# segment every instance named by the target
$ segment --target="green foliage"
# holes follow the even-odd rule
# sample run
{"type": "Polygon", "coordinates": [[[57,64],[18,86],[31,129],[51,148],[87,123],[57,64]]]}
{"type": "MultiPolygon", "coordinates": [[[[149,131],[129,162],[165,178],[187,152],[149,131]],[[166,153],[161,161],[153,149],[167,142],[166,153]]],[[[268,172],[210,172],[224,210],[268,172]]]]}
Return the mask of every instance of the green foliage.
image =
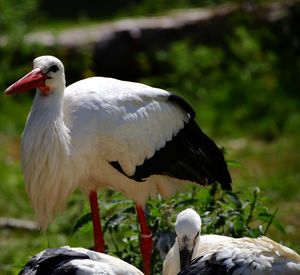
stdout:
{"type": "MultiPolygon", "coordinates": [[[[208,46],[195,44],[191,41],[174,42],[168,49],[159,51],[156,56],[156,61],[149,61],[151,71],[151,66],[160,67],[161,74],[144,80],[151,84],[166,88],[188,97],[194,106],[200,106],[196,111],[203,124],[217,133],[228,135],[233,132],[244,132],[251,129],[251,134],[269,140],[274,139],[286,129],[289,121],[299,116],[299,100],[295,101],[295,92],[299,84],[298,78],[294,77],[293,82],[287,83],[281,73],[283,65],[279,65],[284,57],[280,55],[273,49],[264,49],[265,39],[262,38],[264,32],[257,33],[244,26],[239,26],[234,29],[232,34],[222,44],[208,46]],[[287,86],[291,91],[292,96],[287,94],[287,86]]],[[[285,70],[290,72],[290,76],[295,73],[285,65],[285,70]]],[[[148,63],[144,56],[141,61],[148,63]]]]}
{"type": "Polygon", "coordinates": [[[12,0],[0,0],[0,9],[1,13],[0,18],[0,28],[1,32],[0,41],[0,87],[5,87],[7,81],[17,75],[17,72],[21,72],[23,68],[20,66],[14,70],[11,69],[18,59],[18,64],[22,63],[22,57],[26,56],[31,49],[23,43],[24,33],[31,29],[35,22],[34,17],[37,5],[37,0],[28,0],[24,1],[12,0]]]}
{"type": "Polygon", "coordinates": [[[36,10],[37,4],[37,0],[28,0],[24,1],[12,0],[1,0],[0,5],[1,15],[0,19],[0,23],[1,35],[5,34],[10,36],[10,38],[16,41],[23,37],[25,31],[27,31],[30,26],[30,24],[34,24],[34,17],[27,21],[28,16],[33,16],[36,10]]]}
{"type": "MultiPolygon", "coordinates": [[[[137,70],[144,76],[144,81],[156,86],[168,89],[189,98],[195,108],[202,126],[219,135],[234,135],[244,133],[250,129],[251,135],[270,141],[277,137],[284,131],[297,132],[299,128],[300,118],[299,112],[300,106],[299,96],[300,82],[299,78],[300,62],[294,57],[299,55],[299,31],[293,29],[298,25],[288,21],[283,23],[290,32],[278,29],[278,37],[268,26],[257,29],[252,26],[256,23],[248,17],[236,17],[230,21],[231,26],[227,34],[220,34],[220,41],[215,42],[210,40],[203,44],[193,40],[175,42],[168,47],[155,53],[139,52],[136,56],[140,66],[137,70]]],[[[29,47],[19,41],[25,30],[29,30],[33,26],[25,23],[25,18],[33,15],[37,6],[37,0],[28,0],[21,3],[13,1],[10,7],[7,0],[2,3],[5,15],[0,25],[9,36],[9,47],[0,47],[0,55],[4,57],[0,59],[0,87],[5,87],[25,71],[24,66],[29,69],[31,64],[27,61],[41,54],[51,54],[59,56],[66,63],[67,81],[70,83],[83,77],[92,76],[93,58],[92,49],[69,50],[62,48],[29,47]],[[25,29],[18,36],[15,30],[19,24],[25,29]],[[19,10],[13,19],[12,13],[15,9],[19,10]]],[[[161,10],[170,6],[170,1],[142,1],[141,5],[147,10],[161,10]]],[[[176,1],[178,5],[198,5],[197,1],[176,1]]],[[[131,3],[137,10],[139,5],[133,1],[126,6],[127,11],[131,9],[131,3]]]]}
{"type": "MultiPolygon", "coordinates": [[[[191,207],[195,209],[201,216],[202,220],[202,234],[219,234],[237,237],[247,236],[254,237],[262,235],[266,235],[270,225],[274,225],[277,228],[283,231],[284,229],[274,217],[276,213],[270,213],[263,200],[265,199],[259,197],[259,189],[256,188],[251,194],[241,194],[238,192],[223,192],[216,184],[209,188],[200,188],[192,185],[187,192],[179,193],[176,197],[169,200],[158,199],[149,201],[146,211],[155,242],[155,248],[153,254],[152,264],[153,274],[160,274],[163,260],[160,256],[161,251],[157,247],[158,241],[167,236],[174,240],[174,222],[178,213],[184,209],[191,207]]],[[[139,248],[139,228],[137,223],[134,204],[130,201],[124,199],[120,194],[116,193],[108,192],[106,196],[101,198],[101,202],[105,201],[102,217],[105,239],[107,243],[107,250],[110,255],[115,255],[124,260],[136,266],[141,266],[141,260],[139,248]]],[[[89,213],[85,213],[74,226],[76,234],[81,235],[93,230],[89,219],[89,213]]],[[[169,248],[173,244],[170,241],[169,248]]]]}

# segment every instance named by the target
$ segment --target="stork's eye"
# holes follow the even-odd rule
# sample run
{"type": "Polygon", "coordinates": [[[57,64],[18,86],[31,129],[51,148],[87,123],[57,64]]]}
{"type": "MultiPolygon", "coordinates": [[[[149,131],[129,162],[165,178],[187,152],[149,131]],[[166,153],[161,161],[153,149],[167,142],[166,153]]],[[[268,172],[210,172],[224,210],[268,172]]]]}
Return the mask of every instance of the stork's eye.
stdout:
{"type": "Polygon", "coordinates": [[[53,72],[57,72],[59,69],[57,65],[53,65],[49,68],[48,72],[51,72],[49,71],[53,72]]]}

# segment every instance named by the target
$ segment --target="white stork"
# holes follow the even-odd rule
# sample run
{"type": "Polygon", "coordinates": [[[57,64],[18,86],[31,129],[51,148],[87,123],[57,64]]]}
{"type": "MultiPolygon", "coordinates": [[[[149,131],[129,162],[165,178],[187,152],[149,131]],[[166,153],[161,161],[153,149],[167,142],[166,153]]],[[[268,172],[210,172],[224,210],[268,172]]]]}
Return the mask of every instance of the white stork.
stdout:
{"type": "Polygon", "coordinates": [[[200,235],[201,229],[201,220],[197,212],[189,208],[178,214],[175,225],[175,229],[177,237],[174,245],[167,255],[163,265],[163,275],[192,275],[201,274],[206,275],[229,274],[235,275],[244,274],[260,275],[281,274],[283,275],[300,274],[300,256],[294,251],[289,248],[279,244],[266,237],[252,238],[245,237],[243,238],[234,238],[218,235],[200,235]]]}
{"type": "Polygon", "coordinates": [[[6,96],[36,88],[37,90],[23,134],[21,146],[21,160],[27,189],[41,227],[45,229],[57,211],[63,208],[69,195],[74,189],[79,188],[89,195],[94,229],[95,251],[104,252],[104,241],[102,235],[96,190],[103,187],[110,187],[121,192],[136,203],[136,208],[141,230],[141,252],[143,257],[145,274],[149,274],[146,268],[150,266],[152,246],[152,236],[145,217],[144,208],[147,199],[159,193],[164,197],[173,195],[178,188],[187,182],[193,182],[204,185],[218,181],[224,189],[231,189],[231,179],[222,152],[211,139],[204,134],[194,121],[195,113],[189,104],[181,98],[164,90],[137,83],[122,81],[110,78],[98,77],[87,78],[65,87],[64,66],[60,60],[52,56],[40,56],[33,61],[33,70],[11,86],[5,92],[6,96]]]}
{"type": "Polygon", "coordinates": [[[86,249],[82,248],[74,248],[67,246],[63,247],[57,248],[50,248],[43,251],[33,257],[29,261],[20,272],[19,275],[36,275],[40,274],[47,275],[59,274],[88,275],[144,275],[141,271],[132,265],[118,258],[86,249]]]}

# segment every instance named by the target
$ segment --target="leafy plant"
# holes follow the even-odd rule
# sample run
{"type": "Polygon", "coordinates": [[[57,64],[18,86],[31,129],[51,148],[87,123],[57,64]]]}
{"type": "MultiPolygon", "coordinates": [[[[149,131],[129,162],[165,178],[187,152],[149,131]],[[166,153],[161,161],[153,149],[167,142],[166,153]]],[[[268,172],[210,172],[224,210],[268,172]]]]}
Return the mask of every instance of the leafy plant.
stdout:
{"type": "MultiPolygon", "coordinates": [[[[162,268],[163,258],[173,244],[175,238],[174,229],[174,222],[178,213],[185,208],[192,207],[201,215],[202,221],[202,234],[219,234],[237,237],[247,236],[254,237],[262,235],[266,235],[270,225],[274,225],[280,230],[285,230],[275,218],[276,211],[271,214],[259,196],[259,189],[255,188],[251,194],[241,194],[237,192],[223,192],[216,184],[208,188],[199,188],[195,186],[190,187],[186,192],[179,193],[176,197],[169,200],[158,199],[149,201],[146,209],[149,225],[153,233],[155,245],[153,253],[152,264],[153,274],[160,274],[162,268]]],[[[136,266],[141,266],[141,258],[139,248],[139,227],[136,219],[135,208],[133,202],[125,199],[118,193],[112,192],[107,192],[101,199],[105,209],[101,209],[103,220],[102,220],[108,253],[116,256],[136,266]]],[[[89,217],[89,213],[85,213],[77,222],[75,226],[75,234],[82,234],[91,231],[92,229],[89,217]]]]}

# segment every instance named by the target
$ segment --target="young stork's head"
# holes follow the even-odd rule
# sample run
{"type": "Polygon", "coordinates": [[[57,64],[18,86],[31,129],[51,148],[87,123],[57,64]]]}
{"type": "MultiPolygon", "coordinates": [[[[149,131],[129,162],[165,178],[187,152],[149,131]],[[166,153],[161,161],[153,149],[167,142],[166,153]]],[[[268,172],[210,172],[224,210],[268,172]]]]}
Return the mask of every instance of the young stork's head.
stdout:
{"type": "Polygon", "coordinates": [[[180,256],[180,265],[182,269],[191,262],[192,257],[194,248],[201,231],[201,221],[200,217],[196,211],[190,208],[178,213],[176,220],[175,229],[177,237],[177,241],[179,246],[180,256]]]}

